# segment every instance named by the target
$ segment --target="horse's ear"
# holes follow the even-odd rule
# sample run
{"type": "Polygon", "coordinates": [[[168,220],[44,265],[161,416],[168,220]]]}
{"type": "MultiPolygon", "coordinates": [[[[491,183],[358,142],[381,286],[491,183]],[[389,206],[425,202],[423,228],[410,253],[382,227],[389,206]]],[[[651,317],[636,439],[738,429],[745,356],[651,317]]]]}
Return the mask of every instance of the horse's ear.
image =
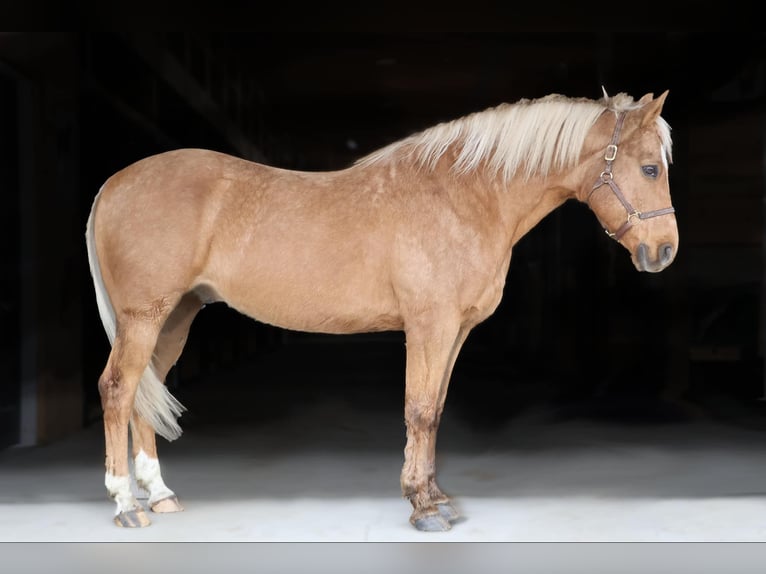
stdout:
{"type": "Polygon", "coordinates": [[[651,92],[646,94],[643,97],[642,96],[638,102],[639,105],[643,106],[653,100],[653,92],[652,94],[651,92]]]}
{"type": "Polygon", "coordinates": [[[646,126],[654,122],[660,114],[666,98],[670,90],[665,90],[657,99],[652,99],[652,94],[648,94],[641,98],[640,103],[644,102],[645,104],[643,108],[642,108],[645,114],[640,125],[646,126]]]}

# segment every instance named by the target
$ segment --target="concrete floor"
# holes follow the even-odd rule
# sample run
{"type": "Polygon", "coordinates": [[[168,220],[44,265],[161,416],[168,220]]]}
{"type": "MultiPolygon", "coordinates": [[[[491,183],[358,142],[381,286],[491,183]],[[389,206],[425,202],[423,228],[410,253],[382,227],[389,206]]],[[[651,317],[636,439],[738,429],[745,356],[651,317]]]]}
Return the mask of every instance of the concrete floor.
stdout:
{"type": "Polygon", "coordinates": [[[255,428],[220,428],[213,432],[189,431],[176,444],[162,445],[161,458],[165,480],[181,497],[187,511],[172,515],[152,515],[153,526],[140,530],[119,529],[111,523],[112,506],[102,486],[102,430],[96,425],[56,445],[0,453],[0,541],[603,541],[766,541],[766,433],[701,422],[634,428],[580,421],[553,424],[531,417],[516,421],[493,435],[472,432],[446,419],[440,441],[439,471],[442,485],[454,498],[464,518],[447,533],[418,533],[408,524],[409,504],[399,497],[398,475],[402,459],[401,422],[361,414],[341,404],[322,404],[294,415],[290,424],[278,420],[255,428]]]}
{"type": "MultiPolygon", "coordinates": [[[[372,407],[372,391],[361,389],[353,396],[319,392],[273,417],[204,417],[206,408],[213,412],[220,406],[215,399],[186,393],[188,412],[181,420],[186,434],[171,445],[161,439],[160,456],[165,482],[178,494],[187,510],[181,514],[153,515],[149,529],[120,529],[112,524],[113,505],[103,487],[103,439],[100,423],[50,446],[0,451],[0,541],[87,542],[153,541],[370,542],[500,541],[513,542],[746,542],[766,540],[766,430],[759,425],[726,424],[700,418],[627,424],[575,417],[555,417],[545,408],[529,409],[492,428],[482,429],[446,411],[439,434],[438,461],[440,483],[464,516],[446,533],[419,533],[408,524],[410,506],[399,494],[399,473],[403,459],[404,427],[400,410],[372,407]]],[[[285,410],[285,405],[266,395],[253,411],[285,410]]]]}

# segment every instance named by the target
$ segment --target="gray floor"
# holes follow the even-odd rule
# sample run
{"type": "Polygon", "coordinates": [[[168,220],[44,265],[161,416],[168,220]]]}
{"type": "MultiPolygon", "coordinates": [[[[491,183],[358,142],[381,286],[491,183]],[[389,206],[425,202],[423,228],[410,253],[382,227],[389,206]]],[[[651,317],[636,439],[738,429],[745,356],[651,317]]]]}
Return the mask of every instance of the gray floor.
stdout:
{"type": "Polygon", "coordinates": [[[405,435],[401,417],[386,411],[367,410],[337,398],[298,406],[289,415],[251,424],[192,425],[178,442],[160,444],[164,478],[184,502],[185,513],[152,516],[152,526],[138,530],[119,529],[111,523],[113,508],[104,491],[101,425],[95,425],[57,444],[29,449],[10,449],[0,453],[0,541],[504,541],[599,542],[766,541],[766,430],[700,420],[665,423],[623,425],[579,419],[556,420],[544,412],[526,412],[493,431],[478,431],[446,414],[439,434],[439,482],[454,498],[464,517],[447,533],[418,533],[408,524],[409,504],[400,498],[398,481],[405,435]]]}

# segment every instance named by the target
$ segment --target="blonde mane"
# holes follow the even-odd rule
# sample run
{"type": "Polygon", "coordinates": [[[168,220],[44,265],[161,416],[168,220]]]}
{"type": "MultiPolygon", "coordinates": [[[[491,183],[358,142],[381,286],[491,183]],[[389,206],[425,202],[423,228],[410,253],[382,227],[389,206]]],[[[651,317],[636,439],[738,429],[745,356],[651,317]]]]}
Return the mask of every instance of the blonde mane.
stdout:
{"type": "MultiPolygon", "coordinates": [[[[587,134],[600,115],[607,109],[616,113],[641,107],[632,97],[622,92],[610,98],[605,91],[602,99],[569,98],[555,94],[532,100],[524,99],[512,104],[504,104],[437,125],[393,143],[358,160],[355,165],[364,166],[385,162],[403,154],[414,159],[417,165],[432,170],[452,145],[456,145],[456,157],[451,168],[458,173],[468,173],[484,163],[492,173],[501,174],[506,181],[512,178],[522,166],[525,180],[533,175],[546,175],[552,171],[558,171],[576,163],[587,134]]],[[[671,162],[670,128],[662,118],[658,118],[657,126],[666,161],[671,162]]]]}

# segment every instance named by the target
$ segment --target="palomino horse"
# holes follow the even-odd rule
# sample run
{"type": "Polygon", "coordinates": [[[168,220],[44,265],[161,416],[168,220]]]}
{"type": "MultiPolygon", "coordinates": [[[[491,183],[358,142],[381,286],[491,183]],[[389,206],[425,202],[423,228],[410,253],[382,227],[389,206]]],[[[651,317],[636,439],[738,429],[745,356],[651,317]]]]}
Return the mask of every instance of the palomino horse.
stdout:
{"type": "Polygon", "coordinates": [[[458,514],[436,482],[435,443],[453,365],[469,332],[498,307],[515,243],[551,211],[570,198],[587,203],[610,235],[627,249],[638,271],[659,272],[672,262],[678,250],[678,232],[669,193],[668,166],[671,161],[670,127],[660,115],[668,91],[655,99],[649,93],[637,101],[625,94],[593,100],[555,95],[503,105],[440,124],[396,142],[339,171],[310,173],[275,168],[202,149],[180,149],[142,159],[110,177],[96,196],[87,225],[87,245],[99,312],[113,349],[99,382],[106,438],[106,489],[116,503],[115,523],[121,526],[147,526],[150,520],[130,490],[127,432],[131,431],[136,482],[149,493],[148,506],[157,513],[183,510],[176,496],[162,481],[154,433],[172,441],[182,433],[176,420],[183,410],[162,382],[181,354],[194,316],[208,302],[221,301],[253,318],[285,329],[342,334],[402,329],[406,337],[406,381],[404,414],[407,436],[401,480],[402,493],[414,507],[410,521],[419,530],[447,531],[458,514]]]}

